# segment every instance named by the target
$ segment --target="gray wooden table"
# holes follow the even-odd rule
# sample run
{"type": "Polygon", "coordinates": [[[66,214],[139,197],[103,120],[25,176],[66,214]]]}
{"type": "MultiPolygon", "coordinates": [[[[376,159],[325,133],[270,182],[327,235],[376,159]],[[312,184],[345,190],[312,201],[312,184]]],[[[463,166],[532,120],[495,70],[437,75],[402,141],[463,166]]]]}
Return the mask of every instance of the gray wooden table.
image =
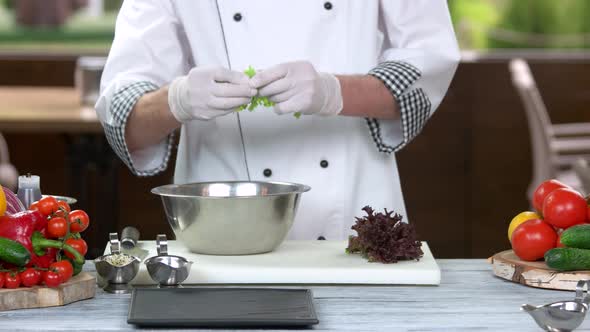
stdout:
{"type": "MultiPolygon", "coordinates": [[[[438,260],[442,270],[442,283],[439,287],[421,286],[370,287],[312,287],[320,323],[314,330],[347,331],[461,331],[476,330],[505,331],[540,331],[531,318],[518,310],[521,303],[540,304],[574,298],[573,292],[556,291],[536,289],[508,282],[494,277],[486,260],[438,260]]],[[[98,290],[96,298],[60,307],[0,312],[0,331],[125,331],[134,330],[133,326],[126,324],[126,318],[130,297],[126,295],[111,295],[98,290]]],[[[579,329],[590,332],[590,318],[579,329]]]]}

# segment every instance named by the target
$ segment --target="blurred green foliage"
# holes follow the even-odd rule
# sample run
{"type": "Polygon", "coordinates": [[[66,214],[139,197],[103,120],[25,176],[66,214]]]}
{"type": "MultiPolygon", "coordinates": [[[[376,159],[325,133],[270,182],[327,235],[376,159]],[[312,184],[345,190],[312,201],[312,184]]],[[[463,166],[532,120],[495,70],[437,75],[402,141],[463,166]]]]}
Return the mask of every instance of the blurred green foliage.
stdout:
{"type": "MultiPolygon", "coordinates": [[[[107,12],[118,11],[123,1],[124,0],[104,0],[104,10],[107,12]]],[[[14,8],[14,2],[19,0],[0,0],[0,6],[10,9],[14,8]]]]}
{"type": "Polygon", "coordinates": [[[12,9],[14,6],[13,0],[0,0],[0,4],[2,4],[5,8],[12,9]]]}
{"type": "Polygon", "coordinates": [[[520,38],[501,38],[501,36],[490,36],[490,47],[495,48],[582,48],[590,46],[582,36],[590,31],[590,1],[586,0],[519,0],[512,1],[505,11],[501,22],[497,27],[511,31],[530,34],[534,36],[527,39],[525,34],[520,38]]]}
{"type": "MultiPolygon", "coordinates": [[[[448,0],[452,18],[460,45],[462,49],[525,48],[590,48],[590,0],[448,0]]],[[[26,29],[15,26],[13,16],[13,6],[17,0],[0,0],[0,47],[19,45],[33,46],[37,43],[47,45],[67,44],[74,49],[77,44],[88,46],[94,44],[100,49],[107,48],[113,37],[116,14],[124,0],[104,0],[105,16],[98,18],[90,18],[81,11],[72,16],[63,27],[51,30],[30,28],[26,29]]]]}
{"type": "MultiPolygon", "coordinates": [[[[11,10],[0,6],[0,50],[4,49],[15,50],[37,50],[41,49],[48,52],[64,50],[89,50],[99,52],[107,52],[114,37],[114,29],[117,11],[122,1],[118,0],[116,1],[110,1],[112,5],[117,8],[113,11],[105,11],[104,15],[96,18],[87,16],[84,11],[78,11],[68,19],[65,25],[58,28],[17,26],[14,21],[14,16],[11,10]]],[[[14,0],[0,0],[0,5],[5,4],[14,0]]]]}
{"type": "Polygon", "coordinates": [[[455,28],[460,45],[464,48],[488,48],[488,37],[487,33],[488,29],[496,25],[500,18],[500,4],[492,1],[470,0],[449,0],[449,5],[452,21],[454,22],[455,28]]]}
{"type": "Polygon", "coordinates": [[[470,49],[503,48],[586,48],[590,47],[588,35],[590,31],[590,0],[448,0],[453,20],[461,46],[470,49]]]}
{"type": "Polygon", "coordinates": [[[107,12],[114,12],[118,11],[122,4],[123,0],[104,0],[104,10],[107,12]]]}

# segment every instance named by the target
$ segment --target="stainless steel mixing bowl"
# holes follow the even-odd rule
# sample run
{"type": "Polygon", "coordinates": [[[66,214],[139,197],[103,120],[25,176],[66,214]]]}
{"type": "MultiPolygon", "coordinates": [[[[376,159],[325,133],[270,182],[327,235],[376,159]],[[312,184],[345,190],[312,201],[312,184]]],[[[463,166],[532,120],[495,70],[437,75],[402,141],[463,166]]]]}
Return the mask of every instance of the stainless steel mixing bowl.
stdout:
{"type": "Polygon", "coordinates": [[[310,190],[309,186],[299,184],[278,182],[246,182],[230,181],[228,182],[212,182],[177,185],[166,185],[152,189],[152,193],[161,196],[166,216],[178,240],[184,244],[191,252],[215,255],[243,255],[270,252],[278,247],[286,237],[292,225],[300,200],[301,194],[310,190]]]}

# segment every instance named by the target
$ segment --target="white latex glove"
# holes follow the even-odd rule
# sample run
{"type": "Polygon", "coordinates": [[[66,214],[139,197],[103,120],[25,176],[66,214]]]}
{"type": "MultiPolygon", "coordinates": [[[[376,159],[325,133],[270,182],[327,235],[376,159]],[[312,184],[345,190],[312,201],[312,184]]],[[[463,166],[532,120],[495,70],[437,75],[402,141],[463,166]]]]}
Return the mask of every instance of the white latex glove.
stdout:
{"type": "Polygon", "coordinates": [[[318,73],[310,62],[303,61],[280,64],[259,72],[250,80],[250,86],[259,90],[259,94],[268,98],[275,103],[274,109],[276,113],[282,114],[299,112],[303,114],[336,115],[342,111],[343,103],[341,89],[339,81],[334,75],[325,73],[318,73]]]}
{"type": "Polygon", "coordinates": [[[249,78],[243,73],[231,70],[221,67],[196,67],[191,70],[187,76],[183,76],[176,79],[170,84],[168,95],[168,103],[172,113],[178,121],[182,123],[193,120],[208,120],[234,112],[241,105],[249,103],[252,96],[257,95],[257,90],[249,86],[249,78]]]}

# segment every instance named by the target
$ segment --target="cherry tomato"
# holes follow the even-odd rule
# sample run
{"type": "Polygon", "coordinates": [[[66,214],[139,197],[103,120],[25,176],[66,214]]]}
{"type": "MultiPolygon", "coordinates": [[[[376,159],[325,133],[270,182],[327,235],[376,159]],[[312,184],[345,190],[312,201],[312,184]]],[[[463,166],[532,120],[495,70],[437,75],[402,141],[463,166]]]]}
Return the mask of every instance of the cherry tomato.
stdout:
{"type": "Polygon", "coordinates": [[[71,211],[70,206],[64,201],[58,201],[58,207],[57,211],[52,215],[55,217],[61,217],[65,218],[67,214],[71,211]]]}
{"type": "Polygon", "coordinates": [[[553,191],[547,196],[543,205],[543,215],[545,221],[557,227],[566,228],[585,222],[587,217],[587,206],[583,197],[577,192],[571,189],[561,188],[553,191]]]}
{"type": "Polygon", "coordinates": [[[45,271],[42,276],[42,279],[44,283],[47,287],[54,288],[60,285],[61,283],[61,279],[60,275],[55,272],[51,271],[45,271]]]}
{"type": "Polygon", "coordinates": [[[523,260],[528,261],[534,261],[544,257],[545,252],[555,247],[557,242],[557,234],[551,225],[539,219],[532,219],[523,223],[516,228],[512,235],[512,247],[516,255],[523,260]]]}
{"type": "Polygon", "coordinates": [[[0,272],[0,288],[4,287],[5,281],[5,279],[6,273],[2,272],[0,272]]]}
{"type": "Polygon", "coordinates": [[[58,201],[58,208],[65,211],[69,213],[71,210],[71,209],[68,203],[64,201],[58,201]]]}
{"type": "Polygon", "coordinates": [[[55,262],[51,264],[49,269],[54,272],[58,274],[61,278],[61,282],[64,283],[66,282],[72,277],[73,273],[73,268],[72,264],[68,261],[67,260],[63,260],[61,261],[55,262]]]}
{"type": "Polygon", "coordinates": [[[36,211],[34,210],[39,211],[39,208],[38,201],[34,202],[33,202],[28,209],[29,210],[34,211],[36,211]]]}
{"type": "Polygon", "coordinates": [[[46,196],[38,201],[38,206],[39,210],[43,215],[48,216],[49,216],[56,212],[58,208],[58,201],[52,196],[46,196]]]}
{"type": "MultiPolygon", "coordinates": [[[[87,253],[88,248],[86,242],[82,239],[76,239],[70,238],[65,241],[65,244],[67,244],[74,248],[77,251],[83,256],[87,253]]],[[[73,255],[66,251],[65,252],[66,256],[72,259],[74,259],[73,255]]]]}
{"type": "Polygon", "coordinates": [[[49,237],[56,238],[60,238],[66,236],[67,232],[68,223],[67,222],[64,218],[60,217],[54,217],[48,221],[47,228],[47,233],[49,237]]]}
{"type": "Polygon", "coordinates": [[[70,228],[71,232],[75,233],[79,233],[82,232],[88,228],[89,224],[89,218],[85,211],[79,210],[74,210],[69,214],[70,218],[70,228]]]}
{"type": "Polygon", "coordinates": [[[34,286],[39,284],[41,280],[41,272],[32,268],[27,268],[27,269],[20,273],[21,282],[23,286],[30,287],[34,286]]]}
{"type": "Polygon", "coordinates": [[[18,273],[14,272],[8,272],[5,277],[5,288],[13,289],[18,288],[21,284],[21,279],[18,273]]]}
{"type": "Polygon", "coordinates": [[[542,212],[543,210],[543,204],[547,196],[553,191],[560,188],[571,188],[563,183],[559,181],[555,180],[547,180],[542,183],[538,186],[533,195],[533,206],[537,211],[542,212]]]}

